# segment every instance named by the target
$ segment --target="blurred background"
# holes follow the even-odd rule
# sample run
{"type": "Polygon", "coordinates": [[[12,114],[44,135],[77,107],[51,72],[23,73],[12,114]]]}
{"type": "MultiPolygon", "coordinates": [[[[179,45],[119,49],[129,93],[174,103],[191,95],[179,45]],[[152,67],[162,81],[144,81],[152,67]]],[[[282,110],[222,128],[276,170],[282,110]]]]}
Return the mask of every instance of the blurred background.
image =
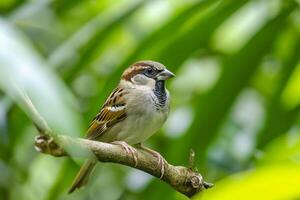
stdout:
{"type": "Polygon", "coordinates": [[[215,183],[215,187],[193,197],[198,200],[251,199],[277,200],[300,199],[300,10],[300,2],[296,0],[185,0],[140,0],[84,0],[0,0],[0,199],[50,200],[87,199],[123,200],[154,199],[187,199],[162,182],[140,171],[111,163],[99,164],[86,188],[68,196],[67,191],[81,163],[82,159],[56,158],[38,153],[34,150],[33,142],[37,132],[32,124],[31,115],[25,104],[22,94],[26,93],[54,131],[61,134],[84,137],[86,128],[110,92],[117,84],[122,71],[135,61],[149,59],[161,62],[177,75],[167,86],[172,96],[171,112],[168,120],[160,132],[154,135],[146,144],[161,153],[171,164],[187,166],[190,148],[196,151],[196,166],[207,181],[215,183]]]}

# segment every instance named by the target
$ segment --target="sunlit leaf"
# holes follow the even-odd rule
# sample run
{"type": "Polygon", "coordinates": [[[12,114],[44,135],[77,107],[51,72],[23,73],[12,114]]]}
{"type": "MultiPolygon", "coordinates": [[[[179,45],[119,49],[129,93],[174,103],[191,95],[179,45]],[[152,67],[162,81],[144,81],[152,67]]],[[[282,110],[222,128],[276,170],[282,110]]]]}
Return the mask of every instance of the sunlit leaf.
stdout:
{"type": "Polygon", "coordinates": [[[209,190],[208,190],[192,199],[199,200],[231,200],[235,199],[252,200],[254,199],[259,200],[275,200],[292,199],[296,199],[300,197],[299,183],[300,175],[300,165],[290,164],[284,164],[280,165],[262,167],[233,175],[229,177],[217,182],[215,187],[209,190]]]}
{"type": "MultiPolygon", "coordinates": [[[[281,98],[284,105],[288,108],[292,108],[300,104],[300,89],[299,91],[300,83],[300,64],[298,64],[297,67],[294,72],[290,78],[286,87],[284,90],[281,98]]],[[[300,55],[298,50],[298,60],[300,55]]]]}
{"type": "Polygon", "coordinates": [[[263,150],[263,152],[259,156],[256,161],[256,165],[261,166],[265,165],[269,165],[281,163],[295,163],[295,162],[300,164],[300,134],[295,131],[293,132],[292,130],[291,134],[286,134],[279,137],[270,142],[268,145],[267,144],[263,150]]]}

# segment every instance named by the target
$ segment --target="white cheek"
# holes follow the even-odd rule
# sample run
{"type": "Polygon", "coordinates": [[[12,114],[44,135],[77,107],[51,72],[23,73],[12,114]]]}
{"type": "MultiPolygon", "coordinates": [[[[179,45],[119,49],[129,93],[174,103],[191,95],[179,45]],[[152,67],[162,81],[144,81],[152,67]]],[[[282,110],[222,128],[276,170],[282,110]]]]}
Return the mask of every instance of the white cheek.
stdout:
{"type": "Polygon", "coordinates": [[[139,75],[135,75],[131,80],[134,84],[139,85],[150,86],[150,87],[155,84],[155,80],[151,79],[152,78],[146,77],[146,76],[142,74],[137,74],[139,75]]]}

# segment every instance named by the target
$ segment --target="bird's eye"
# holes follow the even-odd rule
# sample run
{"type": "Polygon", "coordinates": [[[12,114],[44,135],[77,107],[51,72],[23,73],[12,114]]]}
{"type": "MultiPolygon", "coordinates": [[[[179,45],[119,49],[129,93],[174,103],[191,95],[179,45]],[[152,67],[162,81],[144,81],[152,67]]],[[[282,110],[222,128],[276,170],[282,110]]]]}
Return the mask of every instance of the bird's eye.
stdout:
{"type": "Polygon", "coordinates": [[[155,70],[152,68],[147,68],[145,71],[145,75],[149,77],[151,77],[155,75],[155,70]]]}

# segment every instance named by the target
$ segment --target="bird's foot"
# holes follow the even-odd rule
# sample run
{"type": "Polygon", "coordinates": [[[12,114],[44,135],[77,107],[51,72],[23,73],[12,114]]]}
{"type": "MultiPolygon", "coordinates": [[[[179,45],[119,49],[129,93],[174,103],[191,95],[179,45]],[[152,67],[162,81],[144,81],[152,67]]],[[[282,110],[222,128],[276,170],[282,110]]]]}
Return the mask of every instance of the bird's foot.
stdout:
{"type": "Polygon", "coordinates": [[[123,141],[115,141],[111,143],[117,145],[118,145],[122,147],[126,152],[126,153],[131,154],[132,154],[133,159],[135,163],[134,167],[136,167],[138,164],[137,154],[137,150],[136,149],[125,142],[123,141]]]}
{"type": "Polygon", "coordinates": [[[156,169],[160,168],[160,179],[162,179],[164,175],[165,170],[165,166],[163,165],[168,164],[166,160],[157,152],[149,148],[144,146],[141,144],[140,143],[138,147],[143,150],[146,151],[152,155],[156,158],[157,158],[157,164],[156,169]]]}

